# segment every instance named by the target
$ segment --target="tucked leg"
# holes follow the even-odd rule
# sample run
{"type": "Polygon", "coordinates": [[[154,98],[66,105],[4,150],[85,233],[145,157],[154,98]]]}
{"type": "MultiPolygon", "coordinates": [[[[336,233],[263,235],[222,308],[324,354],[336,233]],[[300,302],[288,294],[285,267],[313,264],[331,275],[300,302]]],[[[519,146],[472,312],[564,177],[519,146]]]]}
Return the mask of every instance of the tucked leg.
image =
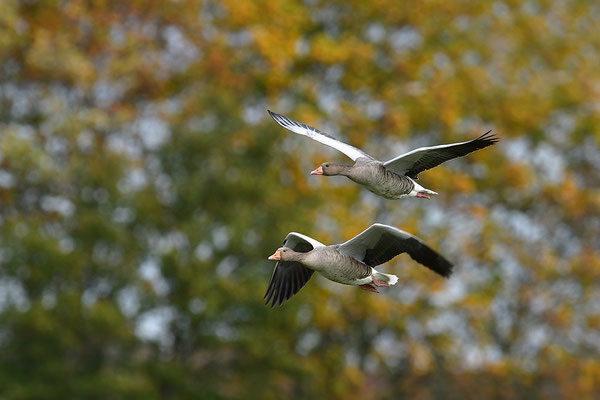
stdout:
{"type": "Polygon", "coordinates": [[[372,281],[375,286],[380,287],[391,287],[389,286],[391,285],[386,282],[379,280],[375,279],[372,275],[372,281]]]}
{"type": "Polygon", "coordinates": [[[378,289],[370,284],[363,284],[365,285],[360,285],[359,288],[364,290],[372,292],[379,293],[378,289]]]}

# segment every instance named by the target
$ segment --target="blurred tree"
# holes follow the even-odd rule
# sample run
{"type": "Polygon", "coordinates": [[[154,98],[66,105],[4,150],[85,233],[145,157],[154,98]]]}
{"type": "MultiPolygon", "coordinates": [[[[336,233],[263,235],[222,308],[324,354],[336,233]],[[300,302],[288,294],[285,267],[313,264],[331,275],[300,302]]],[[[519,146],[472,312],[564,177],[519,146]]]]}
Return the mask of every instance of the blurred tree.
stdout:
{"type": "Polygon", "coordinates": [[[245,398],[596,398],[600,389],[600,290],[600,197],[599,182],[600,82],[600,5],[585,1],[470,2],[326,1],[115,1],[3,0],[0,7],[0,394],[5,399],[100,398],[245,398]],[[292,229],[326,242],[343,241],[376,221],[401,227],[426,239],[456,263],[456,275],[443,282],[402,255],[389,265],[403,282],[379,296],[315,279],[284,307],[270,311],[261,301],[274,265],[265,260],[292,229]],[[433,201],[384,201],[338,178],[320,179],[307,175],[319,163],[342,155],[285,131],[267,118],[267,107],[318,127],[385,159],[417,146],[470,139],[493,127],[503,143],[423,174],[425,185],[441,193],[433,201]]]}

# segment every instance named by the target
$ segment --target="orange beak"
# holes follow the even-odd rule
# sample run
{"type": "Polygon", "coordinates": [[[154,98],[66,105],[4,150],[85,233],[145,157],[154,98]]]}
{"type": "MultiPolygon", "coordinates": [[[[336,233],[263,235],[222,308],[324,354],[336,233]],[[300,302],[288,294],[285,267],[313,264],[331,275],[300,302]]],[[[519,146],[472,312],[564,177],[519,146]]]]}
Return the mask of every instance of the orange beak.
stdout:
{"type": "Polygon", "coordinates": [[[318,168],[310,172],[312,173],[309,174],[314,175],[324,175],[322,166],[319,166],[318,168]]]}
{"type": "Polygon", "coordinates": [[[281,256],[280,251],[276,251],[274,254],[267,258],[270,260],[281,260],[281,256]]]}

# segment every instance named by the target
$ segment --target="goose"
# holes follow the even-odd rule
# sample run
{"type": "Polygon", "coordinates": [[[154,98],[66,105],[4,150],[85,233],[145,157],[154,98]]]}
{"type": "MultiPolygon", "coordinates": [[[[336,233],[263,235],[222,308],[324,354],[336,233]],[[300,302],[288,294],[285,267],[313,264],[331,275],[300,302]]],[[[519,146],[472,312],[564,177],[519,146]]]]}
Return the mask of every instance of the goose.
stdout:
{"type": "Polygon", "coordinates": [[[427,147],[421,147],[384,162],[378,160],[361,150],[343,142],[313,127],[300,123],[280,114],[267,110],[270,116],[281,126],[295,133],[308,137],[342,152],[354,161],[354,165],[345,165],[332,162],[326,162],[311,172],[312,175],[323,175],[327,176],[340,175],[345,176],[355,182],[364,186],[373,193],[391,200],[412,197],[430,199],[430,195],[438,195],[434,191],[424,188],[416,182],[419,173],[432,168],[448,160],[466,155],[472,152],[494,144],[499,140],[490,130],[479,137],[471,141],[427,147]]]}
{"type": "Polygon", "coordinates": [[[281,247],[267,259],[277,261],[265,296],[266,305],[280,305],[299,291],[310,279],[315,270],[329,280],[342,284],[357,286],[361,289],[378,293],[377,287],[388,287],[397,283],[398,276],[377,271],[374,267],[384,263],[405,252],[414,260],[444,277],[450,277],[453,265],[441,255],[427,245],[420,239],[406,232],[391,226],[375,223],[361,233],[344,243],[327,246],[308,236],[294,232],[288,233],[281,247]]]}

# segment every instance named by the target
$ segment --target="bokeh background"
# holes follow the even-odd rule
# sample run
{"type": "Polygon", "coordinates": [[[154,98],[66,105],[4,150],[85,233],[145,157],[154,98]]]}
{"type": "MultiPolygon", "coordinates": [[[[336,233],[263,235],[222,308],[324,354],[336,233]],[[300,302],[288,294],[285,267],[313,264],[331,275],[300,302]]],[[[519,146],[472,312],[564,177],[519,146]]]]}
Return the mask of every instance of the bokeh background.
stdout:
{"type": "Polygon", "coordinates": [[[94,0],[1,0],[0,5],[0,397],[4,399],[369,399],[598,398],[600,389],[600,150],[600,3],[574,0],[483,1],[313,0],[298,1],[94,0]],[[347,240],[377,220],[417,234],[455,263],[455,275],[445,281],[402,254],[381,269],[399,275],[399,284],[378,295],[315,278],[284,306],[271,310],[262,301],[274,264],[266,260],[290,231],[300,231],[328,244],[347,240]],[[322,178],[307,173],[324,161],[347,161],[341,153],[284,130],[266,115],[269,108],[346,140],[383,160],[419,146],[469,140],[492,128],[502,143],[421,174],[421,184],[441,194],[432,200],[384,201],[342,177],[322,178]]]}

